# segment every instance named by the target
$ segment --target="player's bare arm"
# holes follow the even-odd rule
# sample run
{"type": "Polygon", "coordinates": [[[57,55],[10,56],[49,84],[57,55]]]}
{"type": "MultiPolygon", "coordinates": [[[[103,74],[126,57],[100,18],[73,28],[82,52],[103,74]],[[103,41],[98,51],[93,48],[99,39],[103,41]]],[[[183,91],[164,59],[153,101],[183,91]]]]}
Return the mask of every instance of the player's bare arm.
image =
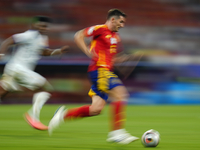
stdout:
{"type": "Polygon", "coordinates": [[[120,53],[118,54],[113,58],[113,62],[116,63],[121,63],[129,60],[130,56],[126,54],[122,53],[124,54],[120,53]]]}
{"type": "Polygon", "coordinates": [[[120,54],[116,56],[113,60],[114,63],[121,63],[127,61],[138,61],[142,58],[143,54],[143,52],[139,51],[137,52],[136,52],[133,54],[127,55],[129,54],[120,54]]]}
{"type": "Polygon", "coordinates": [[[82,30],[80,30],[77,32],[76,33],[74,36],[74,40],[77,45],[87,56],[91,58],[92,56],[92,55],[89,50],[85,42],[84,38],[86,37],[84,33],[84,29],[82,30]]]}
{"type": "Polygon", "coordinates": [[[58,49],[51,49],[47,48],[43,50],[42,56],[48,56],[61,55],[64,53],[68,52],[69,50],[69,46],[67,45],[65,46],[64,46],[58,49]]]}
{"type": "Polygon", "coordinates": [[[145,54],[141,51],[139,51],[135,52],[135,53],[130,55],[129,61],[139,61],[144,55],[145,54]]]}
{"type": "Polygon", "coordinates": [[[5,55],[6,52],[11,45],[15,44],[15,43],[12,37],[10,37],[8,38],[2,42],[0,49],[0,58],[5,55]]]}

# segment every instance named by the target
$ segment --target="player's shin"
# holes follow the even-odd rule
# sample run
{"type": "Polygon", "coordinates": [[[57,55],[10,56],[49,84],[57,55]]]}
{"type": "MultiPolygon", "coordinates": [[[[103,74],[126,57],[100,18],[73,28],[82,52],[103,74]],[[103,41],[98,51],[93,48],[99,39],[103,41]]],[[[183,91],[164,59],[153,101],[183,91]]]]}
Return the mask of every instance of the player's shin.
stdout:
{"type": "Polygon", "coordinates": [[[51,95],[49,93],[45,92],[39,92],[35,94],[34,93],[33,100],[33,104],[32,108],[27,112],[29,113],[25,113],[24,116],[24,117],[28,124],[32,126],[34,128],[40,130],[47,130],[48,128],[47,126],[40,122],[40,112],[42,108],[42,107],[45,103],[50,97],[51,95]]]}
{"type": "Polygon", "coordinates": [[[58,108],[53,117],[50,121],[48,127],[49,135],[51,135],[53,131],[54,129],[55,131],[55,128],[59,127],[59,125],[63,122],[65,121],[63,120],[71,120],[79,118],[88,117],[90,116],[89,110],[90,106],[86,105],[81,107],[69,109],[68,110],[63,106],[62,106],[59,108],[58,108]]]}
{"type": "Polygon", "coordinates": [[[111,130],[115,130],[122,129],[124,127],[125,119],[125,112],[126,102],[124,101],[115,101],[111,103],[111,130]]]}
{"type": "Polygon", "coordinates": [[[109,132],[107,141],[110,142],[115,142],[121,144],[128,144],[134,141],[140,139],[137,137],[133,136],[127,132],[124,128],[125,118],[125,112],[126,102],[124,101],[116,101],[111,103],[111,118],[112,116],[111,123],[111,132],[109,132]]]}
{"type": "Polygon", "coordinates": [[[35,119],[39,120],[40,114],[40,112],[43,106],[49,98],[50,98],[51,94],[47,92],[37,92],[39,93],[35,93],[33,97],[33,103],[32,110],[32,114],[35,119]]]}

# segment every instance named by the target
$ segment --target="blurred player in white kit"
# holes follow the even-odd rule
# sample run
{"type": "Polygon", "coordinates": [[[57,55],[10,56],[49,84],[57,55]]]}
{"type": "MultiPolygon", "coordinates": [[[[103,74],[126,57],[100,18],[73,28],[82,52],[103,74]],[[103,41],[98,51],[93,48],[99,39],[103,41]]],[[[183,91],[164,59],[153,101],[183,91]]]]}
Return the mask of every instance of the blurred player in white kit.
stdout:
{"type": "Polygon", "coordinates": [[[39,119],[41,109],[48,99],[52,95],[45,90],[50,84],[46,80],[46,79],[37,73],[32,70],[34,70],[38,60],[40,59],[40,55],[45,56],[59,55],[62,54],[68,50],[68,46],[64,46],[58,49],[53,50],[48,48],[48,36],[44,34],[46,34],[48,30],[48,27],[51,22],[51,18],[44,16],[37,16],[33,18],[31,24],[30,29],[22,33],[15,34],[10,37],[4,41],[1,45],[0,50],[0,57],[4,56],[9,46],[17,45],[18,48],[16,52],[5,66],[4,71],[0,83],[0,98],[4,95],[9,92],[17,91],[21,91],[23,89],[20,87],[24,87],[36,92],[33,96],[33,104],[31,109],[25,114],[25,118],[30,125],[35,128],[41,130],[47,130],[48,127],[44,125],[40,122],[40,117],[39,119]]]}

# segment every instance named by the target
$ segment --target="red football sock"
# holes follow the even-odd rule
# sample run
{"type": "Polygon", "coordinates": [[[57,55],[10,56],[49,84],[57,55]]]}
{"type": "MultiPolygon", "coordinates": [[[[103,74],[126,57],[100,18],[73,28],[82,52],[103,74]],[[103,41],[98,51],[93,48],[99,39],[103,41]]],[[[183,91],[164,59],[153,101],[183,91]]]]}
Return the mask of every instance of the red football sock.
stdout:
{"type": "Polygon", "coordinates": [[[115,101],[117,102],[112,102],[111,105],[111,113],[112,117],[111,122],[112,120],[111,125],[111,130],[115,130],[122,129],[125,121],[125,112],[124,112],[125,110],[126,102],[122,101],[115,101]]]}
{"type": "Polygon", "coordinates": [[[64,120],[69,119],[74,119],[78,118],[89,117],[90,116],[89,111],[89,107],[91,106],[88,105],[86,105],[81,107],[70,109],[68,110],[66,115],[64,116],[64,120]]]}

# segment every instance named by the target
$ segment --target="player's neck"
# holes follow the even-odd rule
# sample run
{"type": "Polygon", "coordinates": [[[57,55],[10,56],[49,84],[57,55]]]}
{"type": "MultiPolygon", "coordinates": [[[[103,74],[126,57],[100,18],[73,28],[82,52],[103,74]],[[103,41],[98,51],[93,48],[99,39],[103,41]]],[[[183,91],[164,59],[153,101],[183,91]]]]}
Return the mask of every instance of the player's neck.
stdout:
{"type": "Polygon", "coordinates": [[[114,32],[112,26],[111,22],[110,21],[106,21],[105,25],[106,25],[108,29],[112,32],[114,32]]]}

